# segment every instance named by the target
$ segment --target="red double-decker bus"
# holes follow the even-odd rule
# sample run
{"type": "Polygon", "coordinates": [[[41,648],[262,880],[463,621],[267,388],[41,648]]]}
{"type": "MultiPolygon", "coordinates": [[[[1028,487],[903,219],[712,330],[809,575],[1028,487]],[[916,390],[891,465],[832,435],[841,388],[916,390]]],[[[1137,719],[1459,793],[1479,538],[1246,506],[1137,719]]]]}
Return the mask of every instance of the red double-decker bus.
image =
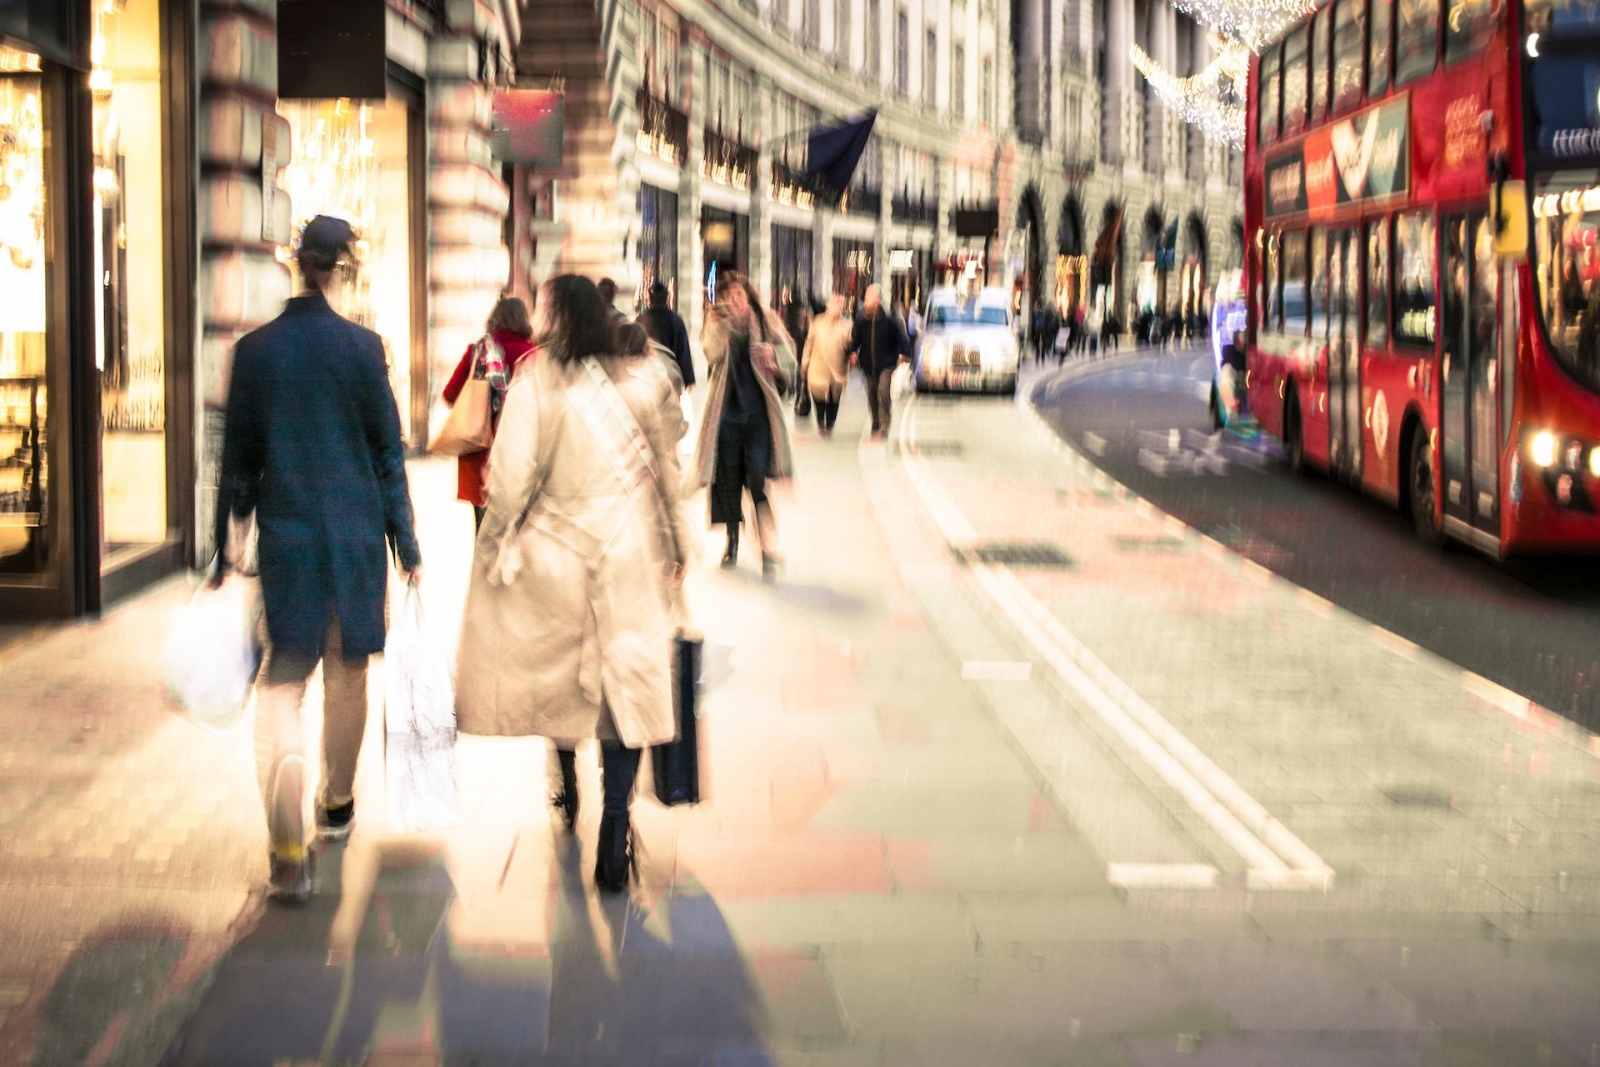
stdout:
{"type": "Polygon", "coordinates": [[[1281,438],[1294,467],[1315,466],[1403,509],[1426,540],[1454,537],[1498,556],[1600,549],[1600,65],[1600,0],[1332,0],[1251,62],[1245,159],[1250,323],[1247,387],[1251,408],[1263,428],[1281,438]]]}

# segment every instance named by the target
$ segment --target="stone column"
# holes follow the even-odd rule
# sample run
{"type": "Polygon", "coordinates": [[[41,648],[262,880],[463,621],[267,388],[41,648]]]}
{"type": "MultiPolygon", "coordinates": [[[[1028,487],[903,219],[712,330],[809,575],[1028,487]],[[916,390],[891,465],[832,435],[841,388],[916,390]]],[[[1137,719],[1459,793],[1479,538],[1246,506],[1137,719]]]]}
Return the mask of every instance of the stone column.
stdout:
{"type": "Polygon", "coordinates": [[[699,84],[698,78],[702,70],[703,43],[697,40],[683,48],[688,68],[685,80],[688,90],[688,146],[680,183],[679,214],[679,278],[678,311],[685,321],[697,351],[704,322],[706,300],[704,291],[705,275],[704,249],[701,234],[701,192],[709,86],[699,84]]]}
{"type": "MultiPolygon", "coordinates": [[[[953,168],[950,159],[935,156],[933,161],[934,198],[936,205],[936,217],[934,227],[934,245],[931,252],[936,262],[953,250],[952,236],[949,220],[949,214],[953,199],[953,168]]],[[[936,276],[933,284],[938,284],[936,276]]]]}
{"type": "MultiPolygon", "coordinates": [[[[1167,173],[1171,162],[1170,143],[1167,135],[1170,117],[1168,111],[1148,83],[1141,80],[1140,89],[1147,99],[1145,140],[1146,170],[1155,174],[1167,173]]],[[[1149,52],[1158,65],[1169,72],[1174,72],[1175,42],[1175,12],[1165,0],[1152,0],[1149,52]]]]}
{"type": "Polygon", "coordinates": [[[891,277],[888,256],[891,238],[893,191],[899,178],[898,167],[898,150],[893,146],[880,141],[883,146],[880,176],[880,200],[874,244],[874,279],[883,288],[885,302],[889,300],[891,277]]]}
{"type": "Polygon", "coordinates": [[[771,133],[775,128],[774,115],[774,86],[769,76],[757,75],[756,87],[757,125],[755,133],[758,143],[757,167],[750,202],[750,254],[749,275],[758,292],[762,294],[767,306],[772,306],[777,294],[771,291],[773,245],[771,228],[772,224],[771,202],[768,194],[772,179],[772,158],[771,133]]]}
{"type": "Polygon", "coordinates": [[[1015,122],[1020,138],[1036,144],[1042,133],[1047,102],[1041,98],[1046,79],[1044,44],[1045,40],[1045,0],[1021,0],[1019,11],[1018,42],[1014,88],[1015,96],[1015,122]]]}
{"type": "Polygon", "coordinates": [[[198,35],[198,79],[202,87],[198,104],[197,143],[200,171],[197,205],[198,236],[202,249],[198,281],[201,340],[197,371],[199,459],[196,499],[196,565],[202,565],[214,552],[211,534],[219,474],[223,417],[235,343],[243,334],[275,317],[292,291],[289,271],[275,259],[276,246],[291,244],[292,211],[287,194],[276,184],[263,181],[263,142],[269,143],[279,171],[289,163],[292,152],[288,122],[276,114],[277,82],[276,0],[207,0],[201,6],[198,35]]]}
{"type": "Polygon", "coordinates": [[[1132,0],[1107,0],[1106,17],[1106,69],[1104,73],[1103,156],[1109,163],[1122,164],[1130,158],[1129,146],[1134,105],[1131,90],[1134,71],[1128,58],[1132,37],[1132,0]]]}
{"type": "MultiPolygon", "coordinates": [[[[504,243],[504,223],[511,197],[492,158],[489,138],[493,87],[477,81],[480,40],[507,51],[505,28],[496,14],[467,0],[450,0],[441,30],[428,42],[427,114],[429,127],[427,172],[429,329],[427,366],[412,369],[429,375],[429,396],[436,395],[467,345],[482,332],[486,315],[510,281],[510,255],[504,243]]],[[[431,413],[435,422],[444,412],[431,413]]]]}

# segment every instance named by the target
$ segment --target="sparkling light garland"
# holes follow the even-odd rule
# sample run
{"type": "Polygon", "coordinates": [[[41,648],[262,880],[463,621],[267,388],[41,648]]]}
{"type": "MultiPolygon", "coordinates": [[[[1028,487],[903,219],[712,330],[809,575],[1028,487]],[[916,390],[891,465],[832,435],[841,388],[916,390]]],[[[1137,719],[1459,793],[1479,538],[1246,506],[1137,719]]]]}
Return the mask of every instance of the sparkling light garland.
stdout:
{"type": "Polygon", "coordinates": [[[1172,0],[1174,8],[1212,30],[1212,45],[1218,56],[1202,71],[1188,78],[1172,75],[1136,44],[1130,47],[1130,59],[1168,108],[1201,131],[1209,140],[1226,142],[1237,150],[1243,147],[1245,127],[1244,101],[1250,57],[1317,8],[1315,0],[1172,0]]]}
{"type": "Polygon", "coordinates": [[[1238,40],[1212,41],[1219,53],[1206,68],[1194,76],[1178,77],[1167,71],[1137,45],[1130,47],[1130,60],[1149,82],[1165,106],[1187,123],[1194,125],[1210,140],[1225,142],[1237,149],[1243,148],[1245,127],[1244,93],[1247,80],[1250,51],[1238,40]]]}

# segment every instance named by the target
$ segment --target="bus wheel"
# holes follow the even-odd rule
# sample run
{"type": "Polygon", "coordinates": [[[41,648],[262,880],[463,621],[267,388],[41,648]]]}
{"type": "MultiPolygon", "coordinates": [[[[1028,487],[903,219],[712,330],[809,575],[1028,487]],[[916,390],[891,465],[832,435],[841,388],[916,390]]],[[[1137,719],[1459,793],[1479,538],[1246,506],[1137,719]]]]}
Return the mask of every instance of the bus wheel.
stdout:
{"type": "Polygon", "coordinates": [[[1285,411],[1284,420],[1284,438],[1288,462],[1291,472],[1296,476],[1302,476],[1306,473],[1304,436],[1303,425],[1298,408],[1298,401],[1291,392],[1285,411]]]}
{"type": "Polygon", "coordinates": [[[1445,540],[1437,514],[1434,470],[1428,434],[1420,422],[1413,427],[1409,464],[1409,500],[1412,520],[1418,537],[1425,543],[1436,546],[1442,545],[1445,540]]]}

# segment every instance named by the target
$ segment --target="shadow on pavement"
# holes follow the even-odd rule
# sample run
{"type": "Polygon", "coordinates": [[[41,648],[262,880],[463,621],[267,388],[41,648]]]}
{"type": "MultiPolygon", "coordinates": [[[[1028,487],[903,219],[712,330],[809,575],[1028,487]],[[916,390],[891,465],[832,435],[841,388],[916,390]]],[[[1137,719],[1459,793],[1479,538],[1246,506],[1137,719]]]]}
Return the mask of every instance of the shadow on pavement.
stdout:
{"type": "MultiPolygon", "coordinates": [[[[217,965],[197,1007],[161,1061],[169,1067],[195,1064],[351,1064],[392,1057],[405,1062],[482,1064],[702,1062],[713,1050],[734,1055],[739,1064],[765,1065],[762,998],[716,905],[709,897],[663,900],[658,910],[673,938],[684,930],[687,949],[645,929],[646,914],[630,898],[600,899],[584,877],[583,853],[575,841],[560,842],[552,859],[558,879],[549,956],[542,945],[516,952],[466,950],[452,941],[449,919],[457,897],[441,841],[402,839],[357,841],[324,853],[317,872],[318,892],[304,909],[266,908],[255,927],[217,965]]],[[[40,1063],[88,1062],[93,1038],[61,1034],[40,1063]]],[[[91,970],[68,970],[62,995],[101,998],[91,970]]]]}

